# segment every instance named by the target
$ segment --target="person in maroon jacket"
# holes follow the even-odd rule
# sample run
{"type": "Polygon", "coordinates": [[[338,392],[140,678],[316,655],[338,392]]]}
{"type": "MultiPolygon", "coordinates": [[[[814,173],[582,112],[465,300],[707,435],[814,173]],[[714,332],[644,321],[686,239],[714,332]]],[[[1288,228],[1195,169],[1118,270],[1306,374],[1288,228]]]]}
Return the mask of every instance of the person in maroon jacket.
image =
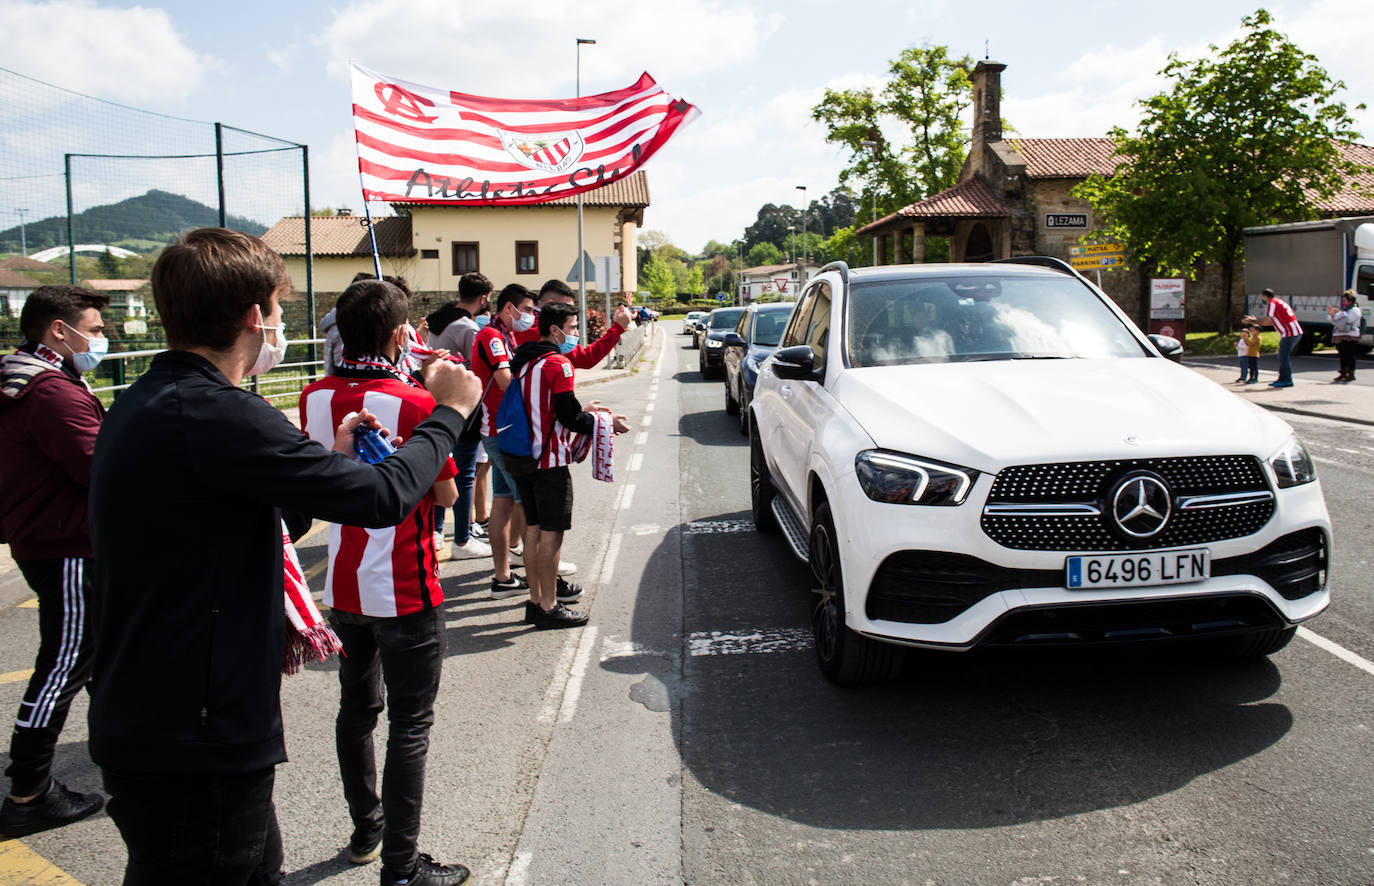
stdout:
{"type": "Polygon", "coordinates": [[[6,773],[12,786],[0,809],[0,835],[16,837],[58,827],[93,814],[104,805],[100,793],[74,793],[50,775],[55,746],[74,697],[90,678],[92,645],[87,612],[93,574],[87,512],[91,460],[104,409],[80,376],[94,368],[107,348],[100,311],[108,304],[108,297],[74,286],[40,286],[29,296],[21,312],[21,330],[27,339],[14,354],[0,358],[0,540],[8,540],[13,558],[38,599],[40,643],[33,672],[16,718],[6,773]]]}

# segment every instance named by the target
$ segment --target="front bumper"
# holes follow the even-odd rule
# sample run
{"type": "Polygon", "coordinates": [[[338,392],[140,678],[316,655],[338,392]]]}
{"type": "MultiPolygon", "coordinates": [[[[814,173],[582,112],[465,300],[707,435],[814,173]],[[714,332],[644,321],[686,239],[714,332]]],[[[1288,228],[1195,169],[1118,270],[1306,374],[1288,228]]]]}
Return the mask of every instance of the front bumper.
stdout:
{"type": "Polygon", "coordinates": [[[1211,578],[1195,583],[1126,588],[1067,589],[1064,560],[1080,552],[1016,550],[995,543],[978,524],[989,478],[982,476],[969,501],[958,507],[927,507],[881,504],[866,498],[851,475],[843,481],[854,488],[830,499],[841,540],[848,626],[862,634],[896,643],[956,649],[1033,642],[1103,642],[1226,633],[1294,625],[1318,615],[1329,603],[1327,571],[1331,527],[1318,482],[1279,491],[1273,517],[1255,533],[1206,544],[1212,559],[1211,578]]]}

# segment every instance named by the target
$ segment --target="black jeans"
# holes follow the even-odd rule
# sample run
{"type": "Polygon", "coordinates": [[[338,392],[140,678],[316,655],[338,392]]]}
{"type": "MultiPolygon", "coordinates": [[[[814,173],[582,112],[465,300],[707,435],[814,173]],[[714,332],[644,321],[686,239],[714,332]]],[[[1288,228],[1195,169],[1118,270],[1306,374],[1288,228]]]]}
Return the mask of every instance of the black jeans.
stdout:
{"type": "Polygon", "coordinates": [[[12,781],[11,794],[22,797],[37,793],[47,784],[56,744],[75,696],[88,682],[92,663],[92,642],[87,606],[91,590],[93,570],[90,559],[62,558],[20,561],[17,565],[38,598],[40,644],[32,675],[16,716],[10,751],[11,762],[5,773],[12,781]]]}
{"type": "Polygon", "coordinates": [[[1359,343],[1357,339],[1336,342],[1336,346],[1339,356],[1339,371],[1349,377],[1354,379],[1356,368],[1356,360],[1359,349],[1359,343]]]}
{"type": "Polygon", "coordinates": [[[344,793],[355,828],[364,830],[385,825],[381,858],[385,866],[405,878],[416,865],[427,752],[445,649],[444,626],[442,611],[433,609],[397,617],[373,617],[332,610],[329,619],[345,650],[340,660],[340,708],[336,724],[336,746],[344,793]],[[381,797],[377,792],[377,772],[372,735],[383,707],[383,682],[389,723],[381,797]]]}
{"type": "Polygon", "coordinates": [[[105,789],[111,796],[106,810],[118,828],[129,852],[124,886],[195,883],[207,886],[263,886],[282,882],[283,849],[272,797],[275,769],[230,776],[144,777],[103,770],[105,789]]]}

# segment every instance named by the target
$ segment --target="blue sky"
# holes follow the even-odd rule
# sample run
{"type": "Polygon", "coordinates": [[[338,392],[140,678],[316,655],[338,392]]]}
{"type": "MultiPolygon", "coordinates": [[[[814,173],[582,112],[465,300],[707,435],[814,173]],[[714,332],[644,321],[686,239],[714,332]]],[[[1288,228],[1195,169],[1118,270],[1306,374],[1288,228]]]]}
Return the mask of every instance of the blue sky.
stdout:
{"type": "MultiPolygon", "coordinates": [[[[763,202],[796,202],[800,183],[816,198],[834,186],[847,157],[826,142],[808,112],[825,89],[879,83],[887,60],[911,44],[946,44],[956,54],[985,55],[1005,63],[1003,115],[1021,136],[1094,136],[1135,122],[1134,100],[1160,89],[1156,75],[1171,50],[1192,58],[1230,40],[1254,5],[1226,0],[1133,2],[865,2],[690,0],[629,4],[615,0],[526,4],[438,0],[402,0],[129,4],[91,0],[0,0],[0,32],[7,36],[3,67],[81,92],[169,114],[221,122],[310,144],[313,204],[360,209],[346,73],[349,58],[396,77],[465,92],[519,98],[562,97],[574,92],[574,37],[598,39],[582,53],[583,93],[625,87],[646,69],[667,89],[692,101],[704,112],[647,165],[653,199],[645,224],[695,252],[710,238],[727,241],[739,235],[763,202]]],[[[1368,0],[1271,3],[1278,26],[1347,85],[1346,103],[1374,102],[1374,69],[1367,57],[1368,0]]],[[[1355,112],[1365,143],[1374,142],[1374,111],[1355,112]]]]}

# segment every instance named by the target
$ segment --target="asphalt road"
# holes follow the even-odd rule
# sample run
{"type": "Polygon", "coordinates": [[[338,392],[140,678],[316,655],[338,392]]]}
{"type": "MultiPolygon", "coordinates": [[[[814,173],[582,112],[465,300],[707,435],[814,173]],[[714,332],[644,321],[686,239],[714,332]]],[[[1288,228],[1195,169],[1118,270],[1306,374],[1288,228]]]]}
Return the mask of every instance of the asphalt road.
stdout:
{"type": "MultiPolygon", "coordinates": [[[[1338,354],[1333,350],[1322,350],[1306,356],[1294,356],[1292,360],[1294,378],[1320,382],[1332,382],[1339,371],[1338,354]]],[[[1364,355],[1357,358],[1355,385],[1374,386],[1374,355],[1364,355]]],[[[1195,363],[1233,367],[1238,368],[1235,356],[1186,356],[1183,361],[1185,365],[1195,363]]],[[[1266,384],[1277,377],[1278,363],[1276,355],[1267,354],[1260,357],[1259,381],[1266,384]]]]}
{"type": "MultiPolygon", "coordinates": [[[[614,486],[577,473],[576,519],[563,557],[576,561],[594,618],[585,630],[536,633],[519,624],[520,600],[489,601],[485,561],[444,564],[449,647],[430,755],[421,849],[471,865],[482,884],[788,884],[848,882],[934,884],[1374,884],[1374,676],[1302,638],[1266,662],[1226,665],[1184,653],[918,656],[892,685],[841,690],[821,678],[809,644],[807,572],[778,537],[757,536],[748,518],[747,450],[734,418],[724,415],[722,382],[700,380],[690,342],[669,322],[635,375],[580,391],[629,413],[635,430],[618,440],[614,486]]],[[[291,762],[279,769],[277,795],[292,883],[372,883],[378,867],[352,868],[340,855],[349,831],[331,746],[338,687],[332,664],[286,679],[282,694],[291,762]]],[[[1374,606],[1366,589],[1374,538],[1374,429],[1296,416],[1291,420],[1317,458],[1336,529],[1333,608],[1307,627],[1366,659],[1374,659],[1374,606]]],[[[104,814],[62,830],[0,845],[0,883],[20,882],[6,863],[44,858],[71,877],[41,882],[117,883],[124,852],[104,814]]],[[[12,575],[0,575],[0,710],[17,704],[23,685],[2,676],[31,666],[37,611],[5,604],[12,575]]],[[[58,777],[86,790],[99,784],[85,753],[85,698],[78,699],[58,754],[58,777]]],[[[324,556],[322,534],[302,547],[307,571],[324,556]]]]}

